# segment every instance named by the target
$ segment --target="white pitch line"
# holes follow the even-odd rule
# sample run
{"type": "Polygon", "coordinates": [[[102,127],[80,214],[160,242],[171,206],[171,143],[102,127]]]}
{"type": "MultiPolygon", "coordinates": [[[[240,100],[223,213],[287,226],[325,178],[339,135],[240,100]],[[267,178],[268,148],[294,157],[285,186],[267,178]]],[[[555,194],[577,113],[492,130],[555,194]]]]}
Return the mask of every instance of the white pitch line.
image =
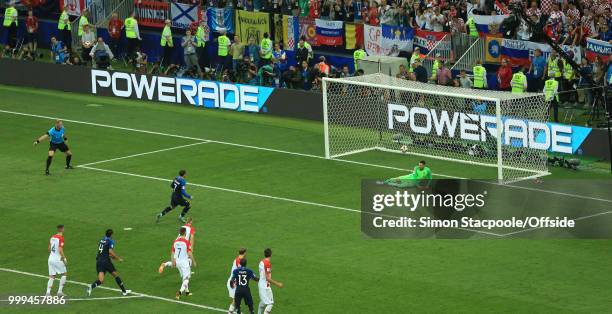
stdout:
{"type": "MultiPolygon", "coordinates": [[[[298,156],[321,159],[326,157],[317,155],[293,152],[276,149],[247,145],[193,137],[145,130],[124,127],[97,123],[84,121],[74,120],[48,116],[25,113],[5,110],[0,110],[0,113],[2,113],[53,120],[60,119],[67,122],[122,130],[157,135],[186,139],[197,141],[206,141],[213,143],[253,149],[280,153],[298,156]]],[[[612,203],[612,200],[561,192],[550,190],[512,185],[502,185],[506,187],[560,195],[569,197],[599,201],[603,202],[612,203]]],[[[409,172],[413,172],[413,170],[386,166],[356,161],[340,159],[330,159],[331,161],[349,163],[373,167],[397,170],[409,172]]],[[[467,179],[462,177],[433,173],[434,176],[457,179],[467,179]]],[[[481,181],[492,185],[501,185],[494,182],[481,181]]]]}
{"type": "Polygon", "coordinates": [[[134,295],[132,296],[127,296],[107,297],[103,297],[83,298],[67,298],[64,300],[69,301],[87,301],[106,300],[126,299],[137,298],[144,298],[144,296],[140,295],[134,295]]]}
{"type": "Polygon", "coordinates": [[[82,165],[78,165],[77,167],[81,167],[94,165],[104,163],[120,160],[125,159],[137,157],[152,154],[162,152],[179,149],[203,144],[210,143],[210,141],[203,141],[201,142],[193,143],[179,146],[162,149],[157,150],[148,152],[140,153],[126,156],[120,157],[104,160],[88,163],[82,165]]]}
{"type": "MultiPolygon", "coordinates": [[[[313,202],[306,201],[274,196],[250,192],[232,189],[213,186],[194,183],[189,183],[190,186],[195,186],[204,188],[209,189],[235,193],[252,196],[296,203],[314,206],[330,208],[359,213],[362,212],[359,210],[337,206],[313,202]]],[[[81,168],[97,171],[129,176],[153,180],[165,182],[170,182],[173,180],[162,178],[149,176],[125,172],[92,167],[86,166],[81,166],[81,168]]]]}
{"type": "MultiPolygon", "coordinates": [[[[143,293],[131,292],[135,295],[140,296],[146,298],[159,300],[168,302],[200,308],[218,312],[227,312],[227,309],[223,309],[205,305],[183,301],[151,295],[145,294],[143,293]]],[[[0,272],[1,271],[41,278],[48,279],[48,276],[28,272],[5,268],[0,268],[0,272]]],[[[99,286],[95,289],[103,289],[112,291],[121,292],[121,289],[112,288],[104,286],[99,286]]],[[[69,283],[75,284],[83,286],[90,286],[90,284],[71,280],[67,280],[68,284],[69,283]]]]}

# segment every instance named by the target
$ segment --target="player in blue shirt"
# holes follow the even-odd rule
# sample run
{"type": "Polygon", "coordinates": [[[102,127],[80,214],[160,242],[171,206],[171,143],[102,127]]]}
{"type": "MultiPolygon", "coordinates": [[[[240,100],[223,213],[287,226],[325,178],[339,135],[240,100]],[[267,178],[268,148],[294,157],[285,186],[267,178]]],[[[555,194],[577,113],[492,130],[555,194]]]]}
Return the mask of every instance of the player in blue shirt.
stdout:
{"type": "Polygon", "coordinates": [[[240,305],[243,298],[248,307],[251,314],[254,314],[254,310],[253,301],[249,286],[249,281],[252,279],[259,282],[259,278],[255,276],[251,269],[246,268],[247,262],[247,258],[240,259],[240,267],[234,270],[232,276],[231,283],[231,287],[236,289],[234,294],[235,306],[237,313],[241,314],[240,305]]]}
{"type": "Polygon", "coordinates": [[[117,284],[120,288],[124,296],[130,294],[132,290],[126,290],[122,281],[119,275],[111,261],[112,258],[122,262],[122,258],[115,254],[114,247],[115,241],[111,238],[114,230],[108,229],[105,234],[105,237],[99,241],[98,247],[98,251],[96,259],[96,270],[98,274],[98,279],[87,288],[87,295],[90,296],[93,289],[102,284],[104,280],[106,271],[114,277],[117,284]]]}
{"type": "Polygon", "coordinates": [[[194,198],[188,194],[185,187],[187,183],[185,179],[187,174],[186,170],[180,170],[179,175],[175,177],[170,186],[173,190],[172,192],[170,206],[167,207],[157,215],[156,220],[159,223],[160,218],[167,214],[179,205],[183,207],[182,213],[179,216],[179,220],[186,223],[185,216],[191,207],[190,201],[194,198]]]}
{"type": "Polygon", "coordinates": [[[48,138],[50,142],[50,145],[48,153],[48,157],[46,161],[46,169],[45,174],[48,175],[50,174],[49,170],[54,154],[57,149],[66,154],[66,164],[65,169],[70,169],[74,168],[70,165],[72,154],[66,143],[67,139],[65,135],[65,130],[63,124],[61,120],[56,120],[55,126],[51,128],[51,129],[34,141],[34,146],[38,145],[42,141],[48,138]]]}

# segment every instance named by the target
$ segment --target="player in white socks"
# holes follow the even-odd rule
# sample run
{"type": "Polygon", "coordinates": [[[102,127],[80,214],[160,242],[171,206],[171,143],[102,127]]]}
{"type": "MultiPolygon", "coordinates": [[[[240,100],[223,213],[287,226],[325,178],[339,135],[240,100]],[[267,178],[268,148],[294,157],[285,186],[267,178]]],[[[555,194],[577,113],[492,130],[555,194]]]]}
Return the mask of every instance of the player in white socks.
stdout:
{"type": "MultiPolygon", "coordinates": [[[[191,246],[191,249],[193,252],[195,240],[195,229],[193,226],[193,218],[189,216],[186,223],[181,227],[186,229],[186,231],[185,238],[190,242],[191,246]]],[[[171,267],[172,265],[172,261],[170,260],[171,261],[162,262],[158,270],[158,271],[161,275],[166,267],[171,267]]],[[[177,238],[180,237],[180,233],[177,238]]]]}
{"type": "Polygon", "coordinates": [[[61,274],[57,296],[66,296],[63,292],[63,288],[66,282],[67,276],[67,272],[66,268],[67,260],[63,252],[64,240],[63,234],[64,230],[64,225],[57,225],[57,233],[50,238],[48,249],[50,254],[48,259],[49,277],[47,286],[46,295],[50,295],[53,284],[56,276],[61,274]]]}
{"type": "Polygon", "coordinates": [[[264,249],[264,258],[259,264],[259,270],[260,278],[258,283],[260,302],[258,308],[258,314],[269,314],[271,311],[274,303],[271,285],[272,284],[282,289],[283,285],[281,282],[276,281],[271,278],[271,266],[270,259],[273,251],[269,248],[264,249]]]}
{"type": "Polygon", "coordinates": [[[240,260],[245,258],[246,256],[246,248],[241,248],[239,249],[239,253],[238,255],[232,263],[231,272],[230,270],[230,275],[227,282],[227,288],[229,293],[229,297],[230,297],[232,301],[229,307],[228,313],[231,314],[235,312],[234,296],[235,292],[235,287],[232,287],[231,282],[234,270],[240,267],[240,260]]]}
{"type": "Polygon", "coordinates": [[[171,257],[172,261],[172,266],[177,268],[182,279],[182,283],[179,290],[176,293],[176,300],[180,299],[181,295],[191,296],[192,294],[189,290],[189,281],[191,274],[191,265],[195,266],[197,265],[192,253],[190,242],[185,238],[186,231],[186,227],[180,227],[180,235],[174,242],[172,248],[172,253],[171,257]]]}

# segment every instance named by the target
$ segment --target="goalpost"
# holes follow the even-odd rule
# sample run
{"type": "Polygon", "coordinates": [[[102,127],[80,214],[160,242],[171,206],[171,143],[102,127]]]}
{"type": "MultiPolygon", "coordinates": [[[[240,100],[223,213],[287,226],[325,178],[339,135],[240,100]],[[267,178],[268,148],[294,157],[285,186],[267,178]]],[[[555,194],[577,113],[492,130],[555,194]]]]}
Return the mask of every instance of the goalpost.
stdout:
{"type": "Polygon", "coordinates": [[[329,159],[371,151],[402,153],[431,158],[496,168],[498,182],[506,184],[547,175],[547,151],[551,145],[551,132],[548,123],[548,104],[542,94],[528,93],[518,95],[507,92],[490,91],[449,87],[404,80],[379,73],[340,79],[323,78],[325,157],[329,159]]]}

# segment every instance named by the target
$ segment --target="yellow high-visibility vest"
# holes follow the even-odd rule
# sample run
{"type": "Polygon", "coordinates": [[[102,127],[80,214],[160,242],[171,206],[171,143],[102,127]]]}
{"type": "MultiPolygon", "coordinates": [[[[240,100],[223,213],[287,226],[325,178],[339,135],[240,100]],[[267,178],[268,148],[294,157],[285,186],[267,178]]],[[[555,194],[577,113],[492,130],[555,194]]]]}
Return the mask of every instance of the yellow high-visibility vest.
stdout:
{"type": "Polygon", "coordinates": [[[552,101],[554,97],[557,101],[559,101],[559,96],[557,92],[558,90],[558,84],[559,84],[556,80],[551,78],[546,81],[545,82],[545,97],[546,101],[552,101]]]}
{"type": "Polygon", "coordinates": [[[469,35],[472,37],[479,37],[479,33],[478,33],[474,19],[471,17],[470,17],[467,22],[467,24],[469,28],[469,35]]]}
{"type": "Polygon", "coordinates": [[[200,47],[205,47],[205,32],[203,27],[202,26],[198,26],[196,34],[196,38],[197,46],[200,47]]]}
{"type": "Polygon", "coordinates": [[[229,38],[227,36],[223,35],[222,35],[218,37],[218,55],[224,57],[228,55],[229,38]]]}
{"type": "Polygon", "coordinates": [[[58,25],[58,29],[61,30],[71,30],[71,24],[69,20],[69,16],[67,12],[67,11],[64,10],[60,16],[59,18],[58,25]],[[67,23],[64,21],[68,21],[67,23]]]}
{"type": "Polygon", "coordinates": [[[173,47],[173,41],[171,29],[169,26],[165,26],[162,32],[160,43],[161,46],[164,47],[167,45],[169,47],[173,47]],[[167,36],[169,39],[168,41],[166,38],[167,36]]]}
{"type": "Polygon", "coordinates": [[[84,25],[89,24],[88,20],[86,16],[81,16],[79,20],[78,31],[78,36],[82,36],[83,30],[84,25]]]}
{"type": "Polygon", "coordinates": [[[272,40],[271,40],[268,38],[263,38],[260,44],[261,49],[263,53],[262,59],[271,59],[272,55],[272,40]]]}
{"type": "Polygon", "coordinates": [[[551,77],[557,78],[561,77],[561,72],[558,65],[558,58],[553,59],[549,58],[548,63],[548,76],[551,77]]]}
{"type": "Polygon", "coordinates": [[[353,52],[354,63],[354,68],[356,72],[358,69],[358,61],[362,59],[367,55],[365,51],[362,49],[358,49],[353,52]]]}
{"type": "Polygon", "coordinates": [[[564,58],[563,62],[564,64],[563,75],[566,80],[572,80],[574,77],[573,68],[569,62],[567,62],[564,58]]]}
{"type": "Polygon", "coordinates": [[[124,23],[125,29],[126,38],[130,38],[132,39],[137,38],[135,28],[136,30],[137,21],[136,19],[132,17],[127,17],[129,18],[126,18],[124,23]]]}
{"type": "Polygon", "coordinates": [[[511,82],[512,89],[512,93],[516,94],[520,94],[524,93],[525,88],[525,84],[527,80],[526,76],[521,72],[518,72],[513,75],[511,82]]]}
{"type": "Polygon", "coordinates": [[[486,76],[486,70],[482,65],[478,65],[473,68],[474,77],[473,86],[475,88],[484,88],[485,84],[486,76]]]}
{"type": "Polygon", "coordinates": [[[432,67],[432,71],[431,80],[436,80],[437,78],[437,72],[439,68],[440,64],[441,63],[437,60],[436,59],[433,63],[432,67]]]}
{"type": "Polygon", "coordinates": [[[13,14],[14,16],[17,11],[14,7],[7,7],[5,10],[5,12],[3,24],[4,27],[9,27],[14,21],[16,27],[17,25],[18,27],[18,19],[15,19],[13,22],[13,14]]]}

